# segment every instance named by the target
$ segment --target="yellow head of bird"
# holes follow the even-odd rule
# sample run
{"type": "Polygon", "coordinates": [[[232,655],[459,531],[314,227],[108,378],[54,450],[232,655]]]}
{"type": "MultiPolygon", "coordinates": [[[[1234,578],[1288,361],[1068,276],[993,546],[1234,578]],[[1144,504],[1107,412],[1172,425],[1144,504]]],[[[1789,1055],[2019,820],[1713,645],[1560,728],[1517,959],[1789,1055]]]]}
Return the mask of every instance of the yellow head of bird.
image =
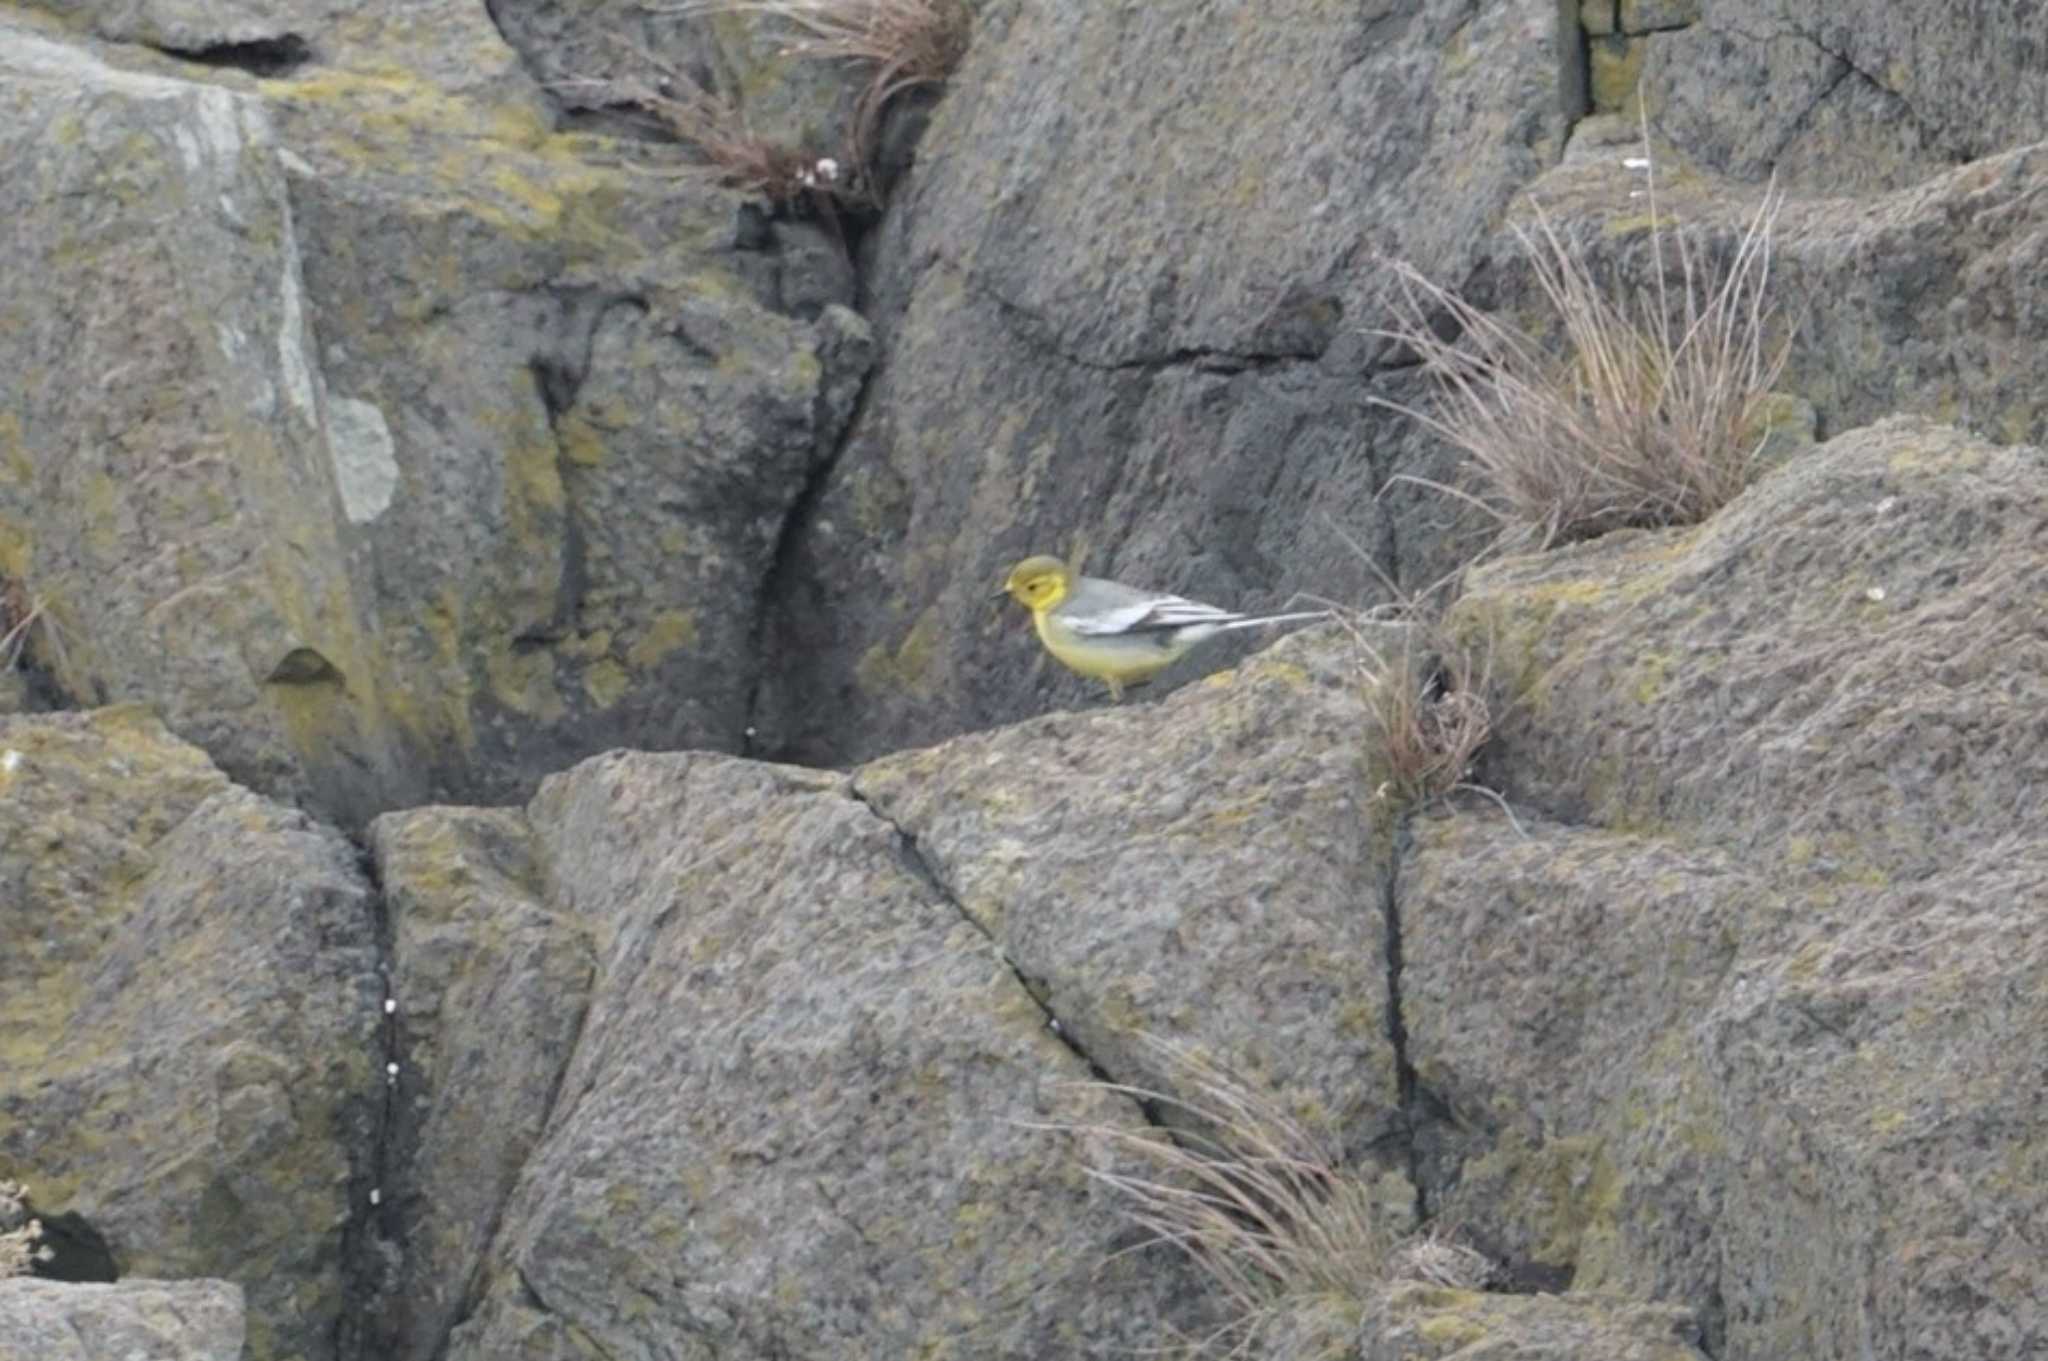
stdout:
{"type": "Polygon", "coordinates": [[[1055,557],[1041,555],[1028,558],[1015,565],[1008,574],[1004,589],[1014,600],[1035,611],[1041,611],[1055,607],[1069,592],[1070,575],[1067,566],[1055,557]]]}

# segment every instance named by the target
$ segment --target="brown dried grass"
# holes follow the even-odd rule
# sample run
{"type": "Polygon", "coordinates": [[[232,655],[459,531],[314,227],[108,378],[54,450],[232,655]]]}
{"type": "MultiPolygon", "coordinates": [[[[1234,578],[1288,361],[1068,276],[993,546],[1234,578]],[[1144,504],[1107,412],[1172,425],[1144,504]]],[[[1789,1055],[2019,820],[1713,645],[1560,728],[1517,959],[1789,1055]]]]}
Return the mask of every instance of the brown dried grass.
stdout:
{"type": "Polygon", "coordinates": [[[1415,809],[1429,805],[1460,788],[1491,794],[1470,783],[1475,758],[1492,734],[1492,713],[1486,697],[1490,682],[1490,651],[1478,655],[1433,626],[1415,620],[1404,628],[1399,652],[1374,647],[1363,628],[1351,628],[1364,663],[1366,708],[1373,732],[1369,749],[1380,780],[1374,795],[1415,809]]]}
{"type": "Polygon", "coordinates": [[[1431,412],[1378,400],[1412,417],[1462,452],[1475,487],[1460,493],[1541,547],[1596,536],[1614,529],[1698,523],[1732,499],[1749,482],[1761,443],[1763,404],[1786,364],[1791,336],[1771,295],[1772,238],[1783,198],[1771,189],[1734,241],[1724,264],[1712,266],[1709,245],[1659,216],[1653,175],[1649,187],[1651,285],[1627,291],[1596,276],[1589,262],[1539,209],[1533,229],[1515,227],[1542,297],[1563,329],[1564,354],[1552,353],[1543,343],[1403,264],[1395,264],[1397,321],[1382,334],[1410,348],[1439,383],[1439,402],[1431,412]],[[1447,340],[1430,322],[1447,316],[1457,336],[1447,340]]]}
{"type": "Polygon", "coordinates": [[[1145,1234],[1143,1246],[1166,1245],[1187,1256],[1227,1304],[1228,1322],[1208,1336],[1187,1340],[1178,1350],[1194,1355],[1261,1356],[1273,1327],[1301,1305],[1327,1299],[1364,1303],[1385,1284],[1388,1255],[1395,1246],[1370,1182],[1346,1168],[1334,1140],[1317,1132],[1238,1076],[1181,1046],[1150,1035],[1137,1037],[1185,1096],[1109,1082],[1083,1084],[1095,1090],[1131,1099],[1166,1117],[1174,1132],[1107,1125],[1057,1126],[1099,1150],[1086,1169],[1088,1177],[1111,1192],[1126,1217],[1145,1234]]]}
{"type": "Polygon", "coordinates": [[[1497,792],[1470,782],[1474,761],[1493,733],[1492,685],[1493,641],[1490,635],[1476,646],[1445,627],[1444,618],[1467,570],[1479,560],[1461,566],[1419,592],[1402,589],[1349,534],[1333,524],[1332,529],[1384,588],[1391,599],[1368,609],[1334,608],[1333,615],[1351,637],[1359,663],[1368,722],[1368,760],[1376,778],[1375,797],[1412,809],[1428,806],[1457,789],[1491,797],[1521,830],[1505,800],[1497,792]]]}
{"type": "Polygon", "coordinates": [[[0,580],[0,670],[5,670],[20,661],[26,650],[31,630],[46,618],[42,603],[31,598],[25,588],[15,582],[0,580]]]}
{"type": "Polygon", "coordinates": [[[755,14],[781,21],[795,33],[785,51],[805,59],[845,62],[868,71],[868,79],[856,103],[850,136],[854,162],[864,173],[872,169],[883,117],[891,101],[911,91],[943,84],[958,66],[971,38],[973,12],[965,0],[687,0],[669,11],[680,15],[755,14]]]}
{"type": "Polygon", "coordinates": [[[819,217],[834,218],[838,207],[851,202],[857,190],[820,169],[834,164],[829,157],[755,133],[739,105],[709,91],[685,73],[639,49],[632,50],[634,64],[653,69],[655,76],[562,81],[561,89],[598,90],[607,101],[635,106],[704,160],[702,165],[683,170],[726,188],[760,197],[781,213],[808,207],[819,217]]]}
{"type": "Polygon", "coordinates": [[[29,1216],[26,1206],[27,1188],[16,1182],[0,1179],[0,1278],[31,1275],[36,1263],[53,1260],[51,1248],[37,1245],[43,1231],[40,1221],[29,1216]]]}

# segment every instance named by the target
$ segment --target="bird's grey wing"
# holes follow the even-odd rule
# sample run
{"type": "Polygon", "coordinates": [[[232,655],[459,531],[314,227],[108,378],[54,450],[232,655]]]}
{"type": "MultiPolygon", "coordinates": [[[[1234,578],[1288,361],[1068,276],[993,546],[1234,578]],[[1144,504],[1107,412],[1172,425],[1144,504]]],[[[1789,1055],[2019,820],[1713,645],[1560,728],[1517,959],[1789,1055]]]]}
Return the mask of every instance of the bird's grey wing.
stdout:
{"type": "Polygon", "coordinates": [[[1175,595],[1139,591],[1114,582],[1084,576],[1058,610],[1064,621],[1075,633],[1093,636],[1110,636],[1175,630],[1193,625],[1221,625],[1243,616],[1175,595]]]}

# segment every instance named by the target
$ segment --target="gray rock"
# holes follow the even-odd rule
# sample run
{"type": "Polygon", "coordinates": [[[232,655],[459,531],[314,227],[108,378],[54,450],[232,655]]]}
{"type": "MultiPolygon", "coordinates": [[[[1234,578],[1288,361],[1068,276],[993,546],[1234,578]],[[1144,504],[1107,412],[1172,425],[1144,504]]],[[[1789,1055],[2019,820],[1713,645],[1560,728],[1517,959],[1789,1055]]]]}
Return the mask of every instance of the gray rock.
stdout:
{"type": "Polygon", "coordinates": [[[1658,129],[1705,164],[1748,181],[1776,172],[1783,182],[1824,193],[1903,187],[1954,165],[2039,140],[2048,121],[2048,86],[2037,77],[2048,49],[2048,12],[1995,0],[1976,0],[1924,10],[1873,0],[1845,0],[1820,7],[1794,0],[1719,0],[1702,8],[1699,22],[1680,32],[1659,35],[1649,43],[1642,78],[1658,129]]]}
{"type": "Polygon", "coordinates": [[[1577,6],[1579,25],[1589,37],[1607,37],[1619,31],[1618,0],[1578,0],[1577,6]]]}
{"type": "MultiPolygon", "coordinates": [[[[885,354],[854,433],[796,533],[777,586],[755,751],[804,761],[845,762],[1074,703],[1086,690],[1038,661],[1014,618],[987,602],[1010,562],[1087,543],[1090,571],[1248,609],[1276,606],[1296,590],[1366,604],[1382,594],[1360,552],[1420,588],[1454,565],[1475,539],[1403,522],[1397,549],[1393,519],[1419,498],[1374,499],[1398,470],[1443,474],[1397,420],[1366,405],[1367,395],[1413,392],[1366,332],[1385,321],[1376,251],[1409,257],[1450,278],[1464,278],[1514,191],[1560,155],[1566,122],[1557,79],[1579,43],[1559,46],[1557,6],[1332,6],[1299,0],[1250,12],[1223,1],[1137,8],[1068,1],[991,7],[873,246],[875,314],[885,354]]],[[[1249,641],[1204,659],[1213,668],[1245,655],[1249,641]]]]}
{"type": "Polygon", "coordinates": [[[0,139],[0,207],[19,227],[0,309],[25,321],[0,333],[0,374],[23,376],[0,489],[0,567],[45,601],[68,643],[52,674],[73,702],[148,698],[241,781],[353,822],[439,794],[486,802],[524,797],[541,774],[611,745],[739,747],[754,684],[758,601],[788,514],[837,442],[870,359],[864,324],[829,301],[846,293],[843,266],[800,251],[750,256],[731,249],[733,198],[676,176],[646,148],[552,133],[529,81],[466,87],[435,64],[459,34],[440,9],[318,15],[338,54],[273,81],[106,48],[9,18],[0,54],[0,105],[17,110],[0,139]]]}
{"type": "Polygon", "coordinates": [[[527,69],[567,112],[602,116],[633,135],[662,139],[672,134],[659,117],[632,104],[640,91],[671,92],[688,81],[730,107],[751,136],[816,157],[832,157],[852,165],[847,137],[852,107],[866,76],[843,63],[801,59],[787,51],[796,30],[771,18],[740,13],[692,16],[627,0],[503,0],[490,11],[506,39],[519,53],[527,69]]]}
{"type": "Polygon", "coordinates": [[[2032,282],[2048,268],[2048,145],[1999,153],[1911,188],[1856,204],[1822,200],[1791,215],[1782,250],[1787,302],[1806,311],[1783,385],[1814,404],[1823,434],[1846,431],[1900,412],[1960,425],[1998,443],[2048,443],[2048,406],[2039,397],[2048,374],[2048,310],[2039,305],[2032,282]]]}
{"type": "MultiPolygon", "coordinates": [[[[1964,426],[1998,443],[2048,442],[2048,408],[2038,398],[2048,376],[2048,313],[2034,301],[2032,279],[2048,269],[2042,246],[2048,220],[2048,147],[2006,151],[1895,192],[1838,198],[1790,195],[1777,220],[1769,293],[1794,341],[1779,387],[1789,401],[1810,404],[1822,437],[1903,412],[1964,426]]],[[[1531,184],[1529,193],[1601,275],[1645,286],[1653,278],[1642,172],[1623,163],[1643,155],[1639,129],[1623,119],[1595,119],[1580,125],[1566,162],[1531,184]]],[[[1761,186],[1729,183],[1661,143],[1657,144],[1659,211],[1706,249],[1723,253],[1756,212],[1761,186]]],[[[1490,274],[1492,304],[1520,318],[1545,318],[1520,250],[1503,241],[1490,274]]]]}
{"type": "Polygon", "coordinates": [[[0,312],[22,320],[0,331],[0,372],[14,420],[0,492],[0,558],[45,607],[64,644],[37,654],[72,703],[152,698],[178,733],[206,747],[235,778],[293,799],[319,791],[330,808],[360,808],[401,785],[365,694],[373,679],[366,619],[344,570],[335,487],[319,437],[320,407],[285,194],[266,113],[257,101],[221,88],[112,68],[82,49],[0,23],[0,104],[9,110],[0,140],[0,212],[15,224],[9,267],[0,273],[0,312]]]}
{"type": "Polygon", "coordinates": [[[854,791],[907,836],[949,897],[992,938],[1083,1050],[1120,1080],[1171,1091],[1178,1080],[1133,1040],[1140,1031],[1169,1036],[1256,1078],[1307,1119],[1341,1130],[1355,1149],[1377,1142],[1397,1124],[1395,1056],[1387,1037],[1384,895],[1391,867],[1363,736],[1368,727],[1350,643],[1335,629],[1289,639],[1239,668],[1152,705],[1050,717],[883,759],[855,772],[854,791]]]}
{"type": "Polygon", "coordinates": [[[2048,759],[2038,740],[2037,713],[2048,697],[2039,621],[2044,564],[2038,538],[2048,511],[2040,448],[1992,446],[1954,429],[1903,417],[1838,437],[1762,479],[1704,527],[1617,535],[1541,557],[1509,560],[1476,572],[1456,613],[1468,635],[1495,643],[1497,673],[1514,683],[1519,704],[1495,725],[1504,794],[1545,816],[1651,834],[1686,826],[1731,854],[1795,846],[1850,873],[1918,877],[1950,864],[1958,826],[1980,845],[2036,830],[2048,759]]]}
{"type": "Polygon", "coordinates": [[[122,1275],[213,1276],[237,1281],[248,1294],[250,1358],[331,1358],[344,1290],[340,1261],[344,1224],[368,1174],[381,1095],[378,955],[371,895],[346,842],[300,815],[234,786],[202,756],[135,708],[1,720],[0,805],[0,881],[13,889],[0,929],[0,1027],[9,1037],[0,1065],[0,1165],[28,1185],[47,1228],[72,1215],[103,1239],[122,1275]]]}
{"type": "Polygon", "coordinates": [[[1438,1211],[1529,1278],[1683,1304],[1697,1311],[1710,1353],[1729,1358],[2022,1354],[2048,1343],[2039,1261],[2020,1226],[2048,1217],[2041,1167],[2048,1098],[2039,1083],[2048,957],[2030,916],[2048,872],[2042,839],[2048,652],[2040,631],[2047,502],[2039,449],[1999,449],[1945,428],[1903,418],[1836,438],[1766,477],[1704,527],[1624,535],[1479,571],[1453,619],[1473,637],[1490,636],[1508,695],[1486,767],[1532,833],[1465,819],[1419,823],[1399,894],[1408,1061],[1443,1117],[1424,1137],[1426,1193],[1438,1211]]]}
{"type": "Polygon", "coordinates": [[[518,812],[430,809],[381,817],[370,832],[393,938],[392,999],[400,1062],[394,1117],[383,1146],[381,1237],[391,1268],[377,1295],[359,1302],[357,1331],[364,1354],[406,1361],[437,1356],[451,1329],[474,1303],[484,1256],[506,1198],[541,1133],[588,1004],[595,962],[587,928],[545,906],[546,889],[527,825],[518,812]]]}
{"type": "Polygon", "coordinates": [[[2048,1105],[2030,1074],[2037,1070],[2048,962],[2025,913],[2048,872],[2038,838],[1960,854],[1954,870],[1890,885],[1778,858],[1757,873],[1686,841],[1539,825],[1529,843],[1476,823],[1445,822],[1427,828],[1402,897],[1405,1013],[1418,1081],[1447,1114],[1431,1204],[1530,1278],[1686,1304],[1697,1310],[1714,1355],[1756,1361],[1785,1356],[2023,1355],[2048,1337],[2039,1263],[2024,1228],[2048,1213],[2038,1169],[2048,1105]]]}
{"type": "Polygon", "coordinates": [[[2048,958],[2036,911],[2048,886],[2048,849],[2037,831],[2018,838],[1971,840],[1943,873],[1881,886],[1830,877],[1787,917],[1787,945],[1744,958],[1702,1029],[1701,1063],[1721,1110],[1729,1166],[1722,1233],[1729,1356],[1776,1357],[1795,1349],[1826,1356],[2025,1356],[2048,1348],[2048,1273],[2037,1239],[2048,1214],[2048,1095],[2040,1082],[2048,1023],[2048,958]]]}
{"type": "Polygon", "coordinates": [[[453,1333],[451,1359],[612,1355],[897,1357],[941,1346],[988,1358],[1126,1350],[1156,1335],[1164,1317],[1198,1321],[1179,1276],[1155,1254],[1109,1258],[1118,1227],[1110,1209],[1090,1194],[1071,1137],[1029,1126],[1050,1119],[1131,1122],[1129,1105],[1066,1085],[1087,1075],[984,933],[928,878],[900,833],[850,793],[845,778],[714,757],[611,754],[547,781],[528,811],[554,902],[593,923],[599,966],[588,1013],[544,1135],[504,1213],[475,1314],[453,1333]]]}
{"type": "Polygon", "coordinates": [[[0,1280],[0,1356],[54,1361],[241,1361],[245,1337],[241,1288],[224,1281],[164,1281],[132,1279],[116,1284],[75,1284],[29,1279],[0,1280]]]}
{"type": "Polygon", "coordinates": [[[1361,1331],[1358,1361],[1435,1361],[1439,1358],[1513,1357],[1518,1361],[1705,1361],[1690,1315],[1685,1310],[1611,1297],[1572,1295],[1494,1295],[1413,1284],[1394,1287],[1374,1308],[1361,1331]]]}
{"type": "Polygon", "coordinates": [[[246,89],[239,75],[276,76],[310,65],[374,71],[389,82],[401,58],[407,74],[447,93],[473,92],[506,104],[519,103],[537,114],[544,106],[539,88],[520,68],[519,56],[501,38],[487,7],[462,0],[135,0],[38,0],[37,7],[67,18],[72,36],[84,30],[116,44],[133,44],[196,64],[168,64],[159,69],[226,80],[246,89]]]}
{"type": "Polygon", "coordinates": [[[1718,998],[1743,942],[1751,903],[1772,897],[1768,880],[1710,846],[1534,820],[1525,806],[1518,811],[1529,840],[1497,820],[1458,818],[1421,822],[1401,885],[1402,991],[1408,1058],[1438,1120],[1423,1130],[1425,1181],[1434,1209],[1507,1267],[1511,1283],[1603,1291],[1692,1305],[1719,1342],[1722,1277],[1722,1193],[1729,1178],[1727,1113],[1702,1075],[1692,1031],[1718,998]]]}
{"type": "Polygon", "coordinates": [[[1618,26],[1623,33],[1647,33],[1687,27],[1699,22],[1701,15],[1700,0],[1618,0],[1618,26]]]}

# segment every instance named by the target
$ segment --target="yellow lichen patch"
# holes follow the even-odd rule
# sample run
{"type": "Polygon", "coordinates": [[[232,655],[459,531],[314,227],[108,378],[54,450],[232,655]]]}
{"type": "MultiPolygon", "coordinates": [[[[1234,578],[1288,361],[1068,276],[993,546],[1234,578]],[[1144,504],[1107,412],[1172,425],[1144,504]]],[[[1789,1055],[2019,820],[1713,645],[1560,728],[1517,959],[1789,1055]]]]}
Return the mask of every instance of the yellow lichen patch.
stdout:
{"type": "Polygon", "coordinates": [[[1933,439],[1925,441],[1903,438],[1888,462],[1889,471],[1897,475],[1979,471],[1998,451],[1996,447],[1976,440],[1933,439]]]}
{"type": "Polygon", "coordinates": [[[562,456],[576,466],[590,469],[599,466],[604,462],[607,448],[603,433],[578,413],[570,412],[557,424],[557,438],[562,456]]]}
{"type": "Polygon", "coordinates": [[[937,678],[931,673],[931,666],[938,649],[943,629],[935,607],[927,607],[918,617],[911,629],[893,653],[883,643],[869,647],[855,667],[856,681],[865,689],[875,692],[904,690],[921,697],[931,694],[937,678]]]}
{"type": "Polygon", "coordinates": [[[1482,1303],[1484,1298],[1477,1292],[1449,1287],[1417,1285],[1402,1288],[1401,1295],[1402,1301],[1418,1308],[1434,1311],[1468,1310],[1482,1303]]]}
{"type": "Polygon", "coordinates": [[[1812,441],[1817,414],[1811,404],[1799,396],[1776,391],[1763,394],[1750,413],[1750,420],[1740,429],[1739,438],[1749,444],[1761,443],[1766,436],[1776,431],[1791,431],[1804,434],[1807,443],[1812,441]]]}
{"type": "Polygon", "coordinates": [[[567,709],[555,684],[555,664],[553,655],[545,650],[521,653],[495,647],[485,656],[485,666],[491,697],[503,708],[538,720],[553,721],[563,716],[567,709]]]}
{"type": "Polygon", "coordinates": [[[1267,810],[1267,794],[1262,788],[1250,796],[1236,801],[1231,804],[1214,808],[1206,812],[1202,820],[1202,828],[1207,831],[1235,832],[1267,810]]]}
{"type": "MultiPolygon", "coordinates": [[[[604,259],[615,269],[616,262],[644,254],[638,242],[617,225],[630,219],[623,183],[611,172],[594,172],[586,168],[561,187],[565,200],[557,231],[558,238],[570,249],[570,258],[575,261],[604,259]]],[[[558,146],[563,139],[555,139],[548,148],[558,146]]]]}
{"type": "Polygon", "coordinates": [[[1417,1330],[1425,1341],[1446,1351],[1453,1351],[1480,1342],[1489,1336],[1489,1330],[1473,1319],[1450,1313],[1437,1313],[1423,1320],[1417,1330]]]}
{"type": "Polygon", "coordinates": [[[731,274],[719,269],[705,269],[691,274],[677,285],[678,292],[687,297],[719,302],[737,302],[745,300],[748,296],[731,274]]]}
{"type": "Polygon", "coordinates": [[[419,130],[446,136],[472,136],[514,146],[538,147],[551,133],[537,111],[518,105],[488,104],[449,93],[406,68],[397,66],[371,66],[349,70],[324,65],[300,77],[259,80],[257,90],[267,98],[290,105],[351,105],[353,119],[363,128],[388,134],[419,130]]]}
{"type": "Polygon", "coordinates": [[[2006,409],[2000,418],[1999,427],[2002,439],[2007,443],[2014,444],[2034,442],[2034,426],[2040,418],[2037,410],[2026,406],[2014,406],[2006,409]]]}
{"type": "Polygon", "coordinates": [[[625,209],[617,172],[549,154],[552,142],[534,150],[465,142],[448,145],[437,165],[439,177],[449,189],[463,196],[463,206],[499,230],[574,247],[571,258],[586,259],[602,255],[627,256],[636,253],[632,239],[611,225],[625,209]],[[489,158],[488,167],[479,167],[479,155],[489,158]]]}
{"type": "Polygon", "coordinates": [[[1384,1008],[1376,1001],[1354,996],[1339,1007],[1332,1018],[1336,1034],[1343,1039],[1361,1039],[1377,1037],[1383,1034],[1386,1023],[1384,1008]]]}
{"type": "Polygon", "coordinates": [[[463,605],[454,587],[447,587],[415,610],[410,619],[415,635],[426,644],[431,656],[414,658],[399,662],[395,674],[387,669],[379,697],[379,710],[402,730],[435,745],[453,738],[464,751],[474,751],[476,742],[469,706],[468,688],[460,665],[463,605]]]}
{"type": "Polygon", "coordinates": [[[552,133],[546,120],[533,108],[522,101],[518,103],[500,103],[487,106],[486,127],[493,138],[508,145],[532,149],[545,149],[558,140],[552,133]]]}
{"type": "Polygon", "coordinates": [[[595,707],[601,710],[610,708],[624,696],[630,687],[630,673],[616,661],[606,658],[597,661],[586,669],[582,678],[583,687],[595,707]]]}
{"type": "Polygon", "coordinates": [[[442,817],[413,817],[402,824],[401,847],[405,866],[403,891],[408,903],[408,912],[416,911],[420,903],[453,904],[473,887],[477,879],[468,862],[471,847],[458,834],[458,823],[442,817]]]}
{"type": "Polygon", "coordinates": [[[13,1073],[38,1073],[44,1081],[55,1081],[92,1064],[96,1056],[62,1044],[70,1019],[78,1008],[82,982],[73,970],[61,970],[10,980],[6,1007],[0,1010],[0,1066],[13,1073]]]}
{"type": "Polygon", "coordinates": [[[23,529],[8,521],[0,520],[0,576],[16,583],[27,582],[31,555],[31,541],[23,529]]]}
{"type": "Polygon", "coordinates": [[[341,117],[328,116],[323,136],[313,147],[366,175],[410,175],[435,181],[459,209],[503,232],[565,246],[572,260],[637,254],[637,242],[617,224],[630,219],[625,207],[629,181],[623,170],[587,161],[588,139],[552,135],[538,111],[523,100],[493,103],[449,92],[403,70],[326,70],[306,77],[262,82],[261,91],[284,105],[310,111],[338,105],[341,117]]]}
{"type": "Polygon", "coordinates": [[[116,551],[118,535],[118,510],[121,499],[120,487],[105,471],[95,471],[83,478],[79,493],[79,506],[85,526],[85,538],[90,549],[97,554],[110,556],[116,551]]]}
{"type": "Polygon", "coordinates": [[[1782,967],[1782,973],[1787,979],[1798,980],[1812,979],[1818,973],[1820,965],[1827,955],[1828,951],[1824,941],[1812,940],[1804,944],[1782,967]]]}
{"type": "Polygon", "coordinates": [[[1610,831],[1646,839],[1670,840],[1676,833],[1658,803],[1659,786],[1637,766],[1614,752],[1600,757],[1587,768],[1583,786],[1601,824],[1610,831]]]}
{"type": "Polygon", "coordinates": [[[525,225],[537,231],[552,231],[562,218],[564,203],[561,194],[524,173],[524,169],[501,161],[484,173],[482,180],[505,199],[513,203],[524,215],[525,225]]]}
{"type": "Polygon", "coordinates": [[[816,392],[823,379],[823,363],[815,351],[808,349],[799,349],[790,356],[786,387],[790,397],[807,398],[816,392]]]}
{"type": "Polygon", "coordinates": [[[14,479],[25,484],[33,477],[34,465],[28,454],[25,437],[19,416],[14,411],[0,410],[0,468],[8,472],[14,479]]]}
{"type": "Polygon", "coordinates": [[[313,683],[266,684],[265,692],[282,725],[289,748],[303,758],[318,759],[338,753],[361,753],[363,745],[357,718],[338,672],[331,680],[313,683]]]}
{"type": "Polygon", "coordinates": [[[1590,98],[1594,111],[1601,113],[1623,113],[1632,111],[1648,46],[1641,37],[1610,36],[1590,39],[1588,46],[1590,98]]]}
{"type": "Polygon", "coordinates": [[[694,611],[674,609],[659,612],[650,620],[647,629],[628,651],[627,660],[636,671],[647,671],[677,651],[695,646],[699,638],[699,628],[694,611]]]}
{"type": "Polygon", "coordinates": [[[500,424],[508,436],[501,443],[504,460],[507,524],[519,545],[537,550],[540,557],[552,557],[556,552],[557,518],[567,504],[555,442],[543,419],[538,401],[531,406],[504,413],[500,424]]]}
{"type": "Polygon", "coordinates": [[[1619,215],[1603,220],[1601,234],[1610,239],[1621,239],[1640,234],[1669,230],[1684,225],[1686,220],[1683,216],[1667,207],[1660,205],[1660,210],[1654,215],[1647,212],[1619,215]]]}
{"type": "Polygon", "coordinates": [[[1258,679],[1275,681],[1297,692],[1305,692],[1312,687],[1313,679],[1305,668],[1295,663],[1269,659],[1259,659],[1250,663],[1247,669],[1258,679]]]}
{"type": "Polygon", "coordinates": [[[1633,668],[1632,694],[1637,704],[1650,705],[1658,698],[1667,684],[1672,667],[1672,657],[1663,653],[1645,653],[1638,658],[1633,668]]]}
{"type": "Polygon", "coordinates": [[[589,661],[596,661],[607,657],[611,651],[612,636],[611,630],[600,628],[566,637],[554,646],[558,656],[589,661]]]}
{"type": "Polygon", "coordinates": [[[1460,24],[1452,33],[1443,46],[1438,79],[1453,77],[1470,68],[1477,59],[1470,40],[1470,24],[1460,24]]]}
{"type": "Polygon", "coordinates": [[[1526,609],[1511,597],[1468,596],[1456,603],[1442,625],[1449,640],[1468,655],[1488,657],[1491,683],[1503,690],[1513,705],[1526,705],[1540,713],[1546,706],[1553,667],[1542,658],[1540,647],[1558,607],[1554,603],[1540,602],[1526,609]]]}
{"type": "Polygon", "coordinates": [[[1613,1236],[1613,1218],[1619,1206],[1619,1181],[1605,1156],[1602,1139],[1590,1136],[1559,1137],[1536,1144],[1510,1135],[1474,1166],[1489,1177],[1505,1177],[1510,1187],[1509,1198],[1539,1241],[1532,1254],[1536,1261],[1573,1270],[1579,1269],[1590,1237],[1613,1236]]]}

